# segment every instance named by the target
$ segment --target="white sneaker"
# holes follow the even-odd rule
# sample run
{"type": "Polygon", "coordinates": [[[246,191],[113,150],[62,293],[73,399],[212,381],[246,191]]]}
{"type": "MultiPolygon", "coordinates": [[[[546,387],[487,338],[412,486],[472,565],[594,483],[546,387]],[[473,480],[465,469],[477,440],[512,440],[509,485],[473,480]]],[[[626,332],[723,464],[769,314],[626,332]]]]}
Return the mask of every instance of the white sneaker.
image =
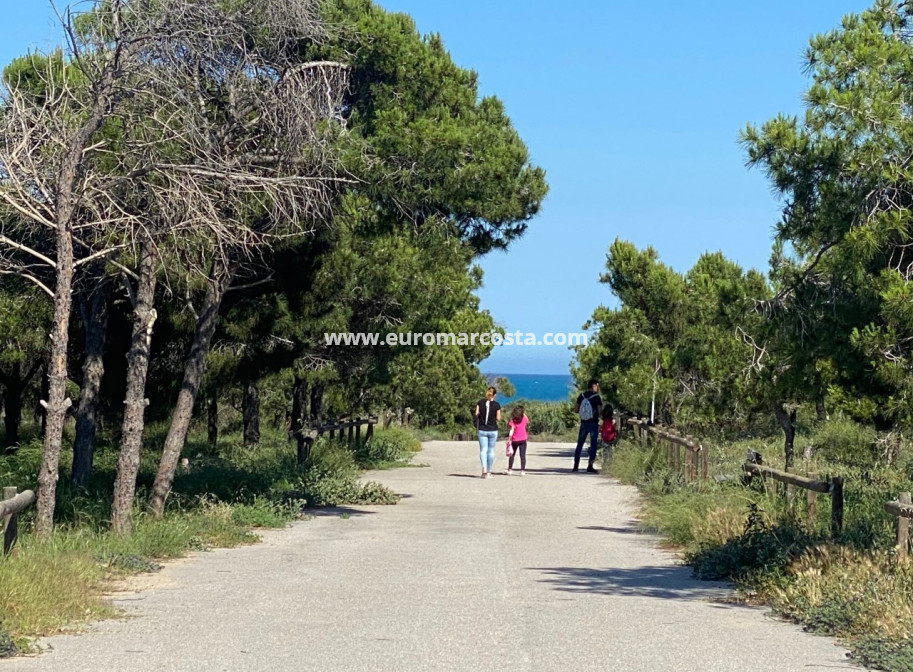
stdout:
{"type": "Polygon", "coordinates": [[[506,474],[508,476],[512,474],[512,470],[511,469],[507,469],[506,474]]]}

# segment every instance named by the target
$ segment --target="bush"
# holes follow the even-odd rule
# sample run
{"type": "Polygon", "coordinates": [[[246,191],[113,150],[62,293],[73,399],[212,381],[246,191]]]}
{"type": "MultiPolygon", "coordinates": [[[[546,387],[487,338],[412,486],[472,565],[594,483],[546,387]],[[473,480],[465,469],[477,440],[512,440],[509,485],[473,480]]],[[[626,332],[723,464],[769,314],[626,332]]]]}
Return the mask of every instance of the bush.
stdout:
{"type": "Polygon", "coordinates": [[[519,404],[524,406],[525,412],[530,420],[528,430],[531,437],[548,438],[556,438],[566,440],[576,440],[577,417],[573,412],[573,406],[568,402],[543,402],[518,400],[505,408],[502,416],[505,422],[509,419],[513,407],[519,404]]]}
{"type": "Polygon", "coordinates": [[[384,486],[373,482],[364,483],[359,480],[359,473],[353,452],[343,443],[322,438],[315,443],[302,475],[289,484],[288,490],[285,494],[286,498],[304,499],[311,506],[338,506],[348,504],[395,504],[400,497],[384,486]]]}
{"type": "Polygon", "coordinates": [[[840,464],[860,466],[871,466],[878,463],[878,457],[876,453],[876,433],[874,429],[860,425],[842,416],[837,416],[819,425],[814,432],[812,439],[818,459],[828,462],[832,462],[840,464]]]}
{"type": "Polygon", "coordinates": [[[415,453],[421,450],[421,443],[411,434],[406,430],[396,427],[391,427],[387,429],[375,432],[369,441],[360,443],[355,449],[355,461],[359,467],[367,469],[380,469],[398,465],[408,462],[415,453]]]}
{"type": "Polygon", "coordinates": [[[691,565],[697,578],[711,580],[728,580],[751,585],[754,576],[764,573],[777,577],[785,569],[786,565],[815,543],[816,539],[794,525],[770,524],[766,519],[766,514],[751,502],[748,516],[743,533],[737,537],[728,539],[723,544],[708,542],[702,543],[697,550],[686,554],[686,562],[691,565]]]}

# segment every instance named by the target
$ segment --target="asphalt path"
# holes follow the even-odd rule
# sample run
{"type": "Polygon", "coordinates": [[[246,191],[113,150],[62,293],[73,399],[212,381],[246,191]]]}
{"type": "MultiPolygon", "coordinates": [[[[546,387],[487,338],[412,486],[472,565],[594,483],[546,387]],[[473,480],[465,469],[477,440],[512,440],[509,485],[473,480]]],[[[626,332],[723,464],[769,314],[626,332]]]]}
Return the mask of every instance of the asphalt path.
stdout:
{"type": "Polygon", "coordinates": [[[771,617],[765,609],[734,604],[727,585],[698,581],[636,523],[637,491],[600,475],[569,473],[571,447],[566,444],[530,444],[527,475],[503,475],[505,457],[499,455],[494,477],[481,480],[477,446],[470,442],[429,442],[414,461],[428,466],[367,474],[404,495],[398,506],[333,508],[283,530],[265,532],[259,545],[198,554],[162,569],[145,590],[113,597],[126,617],[93,624],[86,632],[42,639],[43,654],[0,662],[0,672],[47,670],[56,672],[217,670],[222,671],[517,671],[554,672],[678,670],[774,672],[855,669],[841,646],[771,617]]]}

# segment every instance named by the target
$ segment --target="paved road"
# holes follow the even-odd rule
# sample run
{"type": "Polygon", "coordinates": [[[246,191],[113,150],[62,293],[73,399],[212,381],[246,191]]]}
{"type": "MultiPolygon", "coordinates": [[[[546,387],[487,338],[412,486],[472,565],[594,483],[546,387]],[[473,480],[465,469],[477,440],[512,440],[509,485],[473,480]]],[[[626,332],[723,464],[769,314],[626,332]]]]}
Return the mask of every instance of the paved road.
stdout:
{"type": "Polygon", "coordinates": [[[416,460],[429,468],[403,469],[371,475],[405,496],[395,507],[360,507],[324,513],[281,532],[268,532],[257,546],[206,553],[167,567],[149,591],[119,597],[115,603],[133,617],[96,624],[88,634],[48,638],[49,652],[33,658],[0,662],[0,672],[47,670],[56,672],[217,670],[222,671],[518,671],[555,672],[677,670],[784,672],[850,668],[843,648],[764,615],[766,611],[718,602],[729,593],[724,586],[696,581],[633,522],[636,492],[600,476],[567,473],[569,447],[561,444],[531,444],[530,469],[525,477],[499,475],[480,480],[477,451],[472,443],[431,442],[416,460]]]}

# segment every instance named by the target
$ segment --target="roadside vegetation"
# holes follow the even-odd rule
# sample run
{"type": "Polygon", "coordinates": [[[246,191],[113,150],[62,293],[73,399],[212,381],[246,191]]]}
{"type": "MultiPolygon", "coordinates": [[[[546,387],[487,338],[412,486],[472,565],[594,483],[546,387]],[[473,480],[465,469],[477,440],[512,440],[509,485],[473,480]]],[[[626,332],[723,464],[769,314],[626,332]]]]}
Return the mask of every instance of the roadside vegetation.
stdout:
{"type": "Polygon", "coordinates": [[[895,548],[896,519],[884,513],[883,504],[910,489],[913,476],[913,446],[906,444],[890,464],[879,454],[878,435],[842,417],[809,423],[802,412],[798,416],[797,445],[807,448],[812,457],[797,461],[795,473],[840,476],[844,477],[844,531],[834,539],[829,533],[830,497],[819,496],[815,523],[807,522],[804,493],[800,490],[791,509],[785,496],[769,494],[759,482],[743,484],[741,466],[749,449],[771,457],[781,450],[781,439],[771,431],[753,439],[710,441],[709,480],[686,483],[665,461],[665,456],[626,438],[616,448],[608,466],[609,474],[638,487],[643,494],[642,523],[662,534],[701,579],[733,581],[739,588],[741,597],[752,604],[768,604],[777,613],[817,633],[836,636],[850,648],[857,661],[870,667],[898,672],[913,669],[913,561],[898,558],[895,548]],[[863,465],[860,452],[868,452],[863,465]]]}

